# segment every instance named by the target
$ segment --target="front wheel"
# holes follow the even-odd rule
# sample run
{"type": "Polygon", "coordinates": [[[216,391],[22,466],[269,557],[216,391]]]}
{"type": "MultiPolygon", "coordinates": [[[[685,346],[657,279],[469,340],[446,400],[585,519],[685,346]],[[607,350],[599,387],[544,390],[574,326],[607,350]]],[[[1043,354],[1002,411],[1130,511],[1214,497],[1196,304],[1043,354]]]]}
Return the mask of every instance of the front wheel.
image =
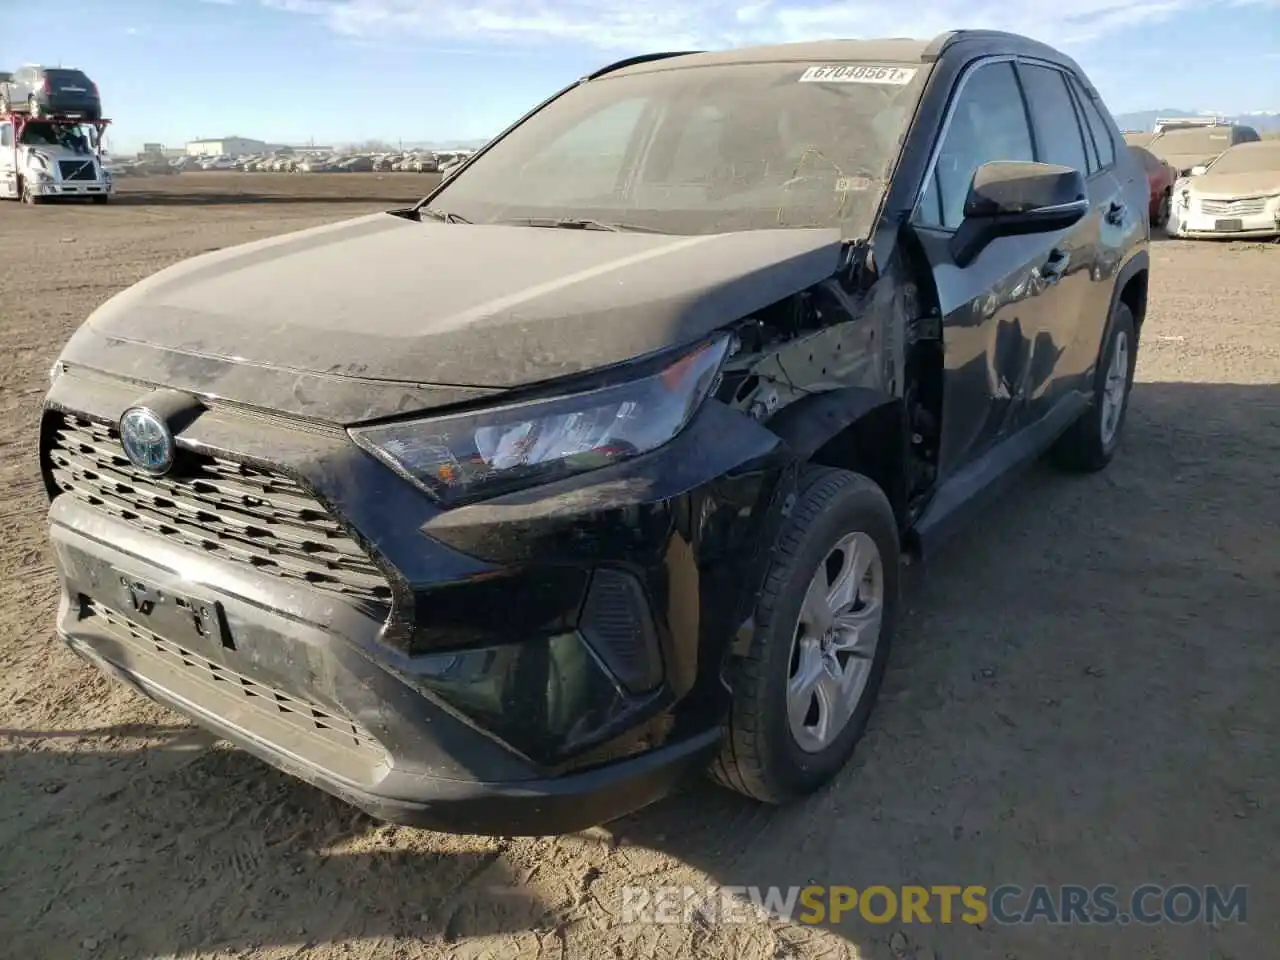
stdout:
{"type": "Polygon", "coordinates": [[[1137,342],[1136,328],[1131,309],[1121,302],[1116,305],[1095,377],[1091,406],[1059,439],[1051,450],[1051,459],[1062,469],[1078,472],[1093,472],[1103,469],[1112,459],[1118,447],[1128,407],[1136,362],[1137,342]]]}
{"type": "Polygon", "coordinates": [[[1157,210],[1156,217],[1153,221],[1152,226],[1163,229],[1168,225],[1171,213],[1171,197],[1170,193],[1166,191],[1163,195],[1157,210]]]}
{"type": "Polygon", "coordinates": [[[29,182],[23,178],[20,187],[20,197],[22,202],[29,205],[34,205],[40,202],[43,198],[35,194],[31,189],[29,182]]]}
{"type": "Polygon", "coordinates": [[[845,765],[864,732],[886,668],[897,615],[899,580],[899,543],[896,519],[885,494],[867,477],[833,468],[811,467],[804,471],[794,506],[779,535],[755,612],[755,629],[747,651],[733,661],[730,672],[733,692],[724,745],[711,773],[722,784],[754,799],[777,804],[812,793],[830,781],[845,765]]]}

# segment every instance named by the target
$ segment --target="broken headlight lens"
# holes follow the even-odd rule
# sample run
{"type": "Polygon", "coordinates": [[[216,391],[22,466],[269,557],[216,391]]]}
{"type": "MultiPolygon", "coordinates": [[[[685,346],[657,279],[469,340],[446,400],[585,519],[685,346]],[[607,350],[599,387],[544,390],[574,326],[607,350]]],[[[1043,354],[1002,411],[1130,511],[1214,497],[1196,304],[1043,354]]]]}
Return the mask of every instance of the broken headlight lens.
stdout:
{"type": "Polygon", "coordinates": [[[656,373],[629,382],[577,394],[436,419],[408,421],[351,429],[352,436],[361,446],[447,504],[545,483],[599,468],[652,451],[673,439],[689,422],[713,388],[731,341],[726,335],[704,344],[656,373]]]}

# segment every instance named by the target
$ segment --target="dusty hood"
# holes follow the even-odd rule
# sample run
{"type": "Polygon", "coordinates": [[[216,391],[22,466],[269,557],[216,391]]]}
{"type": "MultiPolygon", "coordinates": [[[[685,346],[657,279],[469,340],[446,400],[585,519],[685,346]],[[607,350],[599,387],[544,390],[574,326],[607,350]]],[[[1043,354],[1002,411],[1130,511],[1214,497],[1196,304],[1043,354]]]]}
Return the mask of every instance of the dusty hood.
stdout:
{"type": "Polygon", "coordinates": [[[1280,171],[1262,171],[1231,174],[1215,174],[1211,172],[1189,180],[1190,188],[1195,195],[1203,198],[1230,199],[1280,195],[1280,171]]]}
{"type": "Polygon", "coordinates": [[[1164,160],[1180,172],[1187,171],[1196,166],[1208,164],[1218,156],[1221,152],[1206,151],[1202,152],[1166,154],[1156,154],[1159,158],[1164,160]]]}
{"type": "Polygon", "coordinates": [[[829,276],[838,266],[840,236],[837,230],[775,230],[693,237],[521,227],[415,222],[384,213],[206,254],[160,272],[111,299],[91,316],[88,327],[110,341],[142,344],[214,361],[365,380],[489,387],[512,387],[584,371],[694,340],[728,322],[829,276]]]}

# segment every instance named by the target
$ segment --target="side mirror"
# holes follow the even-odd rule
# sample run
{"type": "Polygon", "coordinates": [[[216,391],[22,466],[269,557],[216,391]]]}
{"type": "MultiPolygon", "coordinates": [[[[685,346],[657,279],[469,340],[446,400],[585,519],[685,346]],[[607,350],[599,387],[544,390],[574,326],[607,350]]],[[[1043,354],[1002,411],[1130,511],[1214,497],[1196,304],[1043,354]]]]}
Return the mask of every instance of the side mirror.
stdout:
{"type": "Polygon", "coordinates": [[[951,240],[951,251],[958,266],[965,267],[993,240],[1000,237],[1045,233],[1065,229],[1080,221],[1089,211],[1087,188],[1083,175],[1074,168],[1035,162],[993,161],[982,165],[975,171],[965,203],[962,222],[951,240]]]}
{"type": "Polygon", "coordinates": [[[1190,169],[1189,174],[1191,176],[1200,176],[1205,174],[1208,168],[1207,165],[1200,164],[1195,166],[1190,169]]]}

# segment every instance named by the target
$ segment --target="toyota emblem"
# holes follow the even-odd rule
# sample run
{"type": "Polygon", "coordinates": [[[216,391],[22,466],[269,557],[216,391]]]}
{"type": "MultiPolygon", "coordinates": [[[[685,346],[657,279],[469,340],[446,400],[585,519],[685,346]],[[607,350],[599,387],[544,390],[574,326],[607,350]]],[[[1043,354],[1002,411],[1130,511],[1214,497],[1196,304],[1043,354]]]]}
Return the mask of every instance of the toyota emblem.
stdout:
{"type": "Polygon", "coordinates": [[[146,407],[132,407],[124,412],[120,419],[119,426],[121,445],[129,461],[142,471],[155,476],[163,475],[172,468],[175,456],[175,444],[168,426],[162,418],[146,407]]]}

